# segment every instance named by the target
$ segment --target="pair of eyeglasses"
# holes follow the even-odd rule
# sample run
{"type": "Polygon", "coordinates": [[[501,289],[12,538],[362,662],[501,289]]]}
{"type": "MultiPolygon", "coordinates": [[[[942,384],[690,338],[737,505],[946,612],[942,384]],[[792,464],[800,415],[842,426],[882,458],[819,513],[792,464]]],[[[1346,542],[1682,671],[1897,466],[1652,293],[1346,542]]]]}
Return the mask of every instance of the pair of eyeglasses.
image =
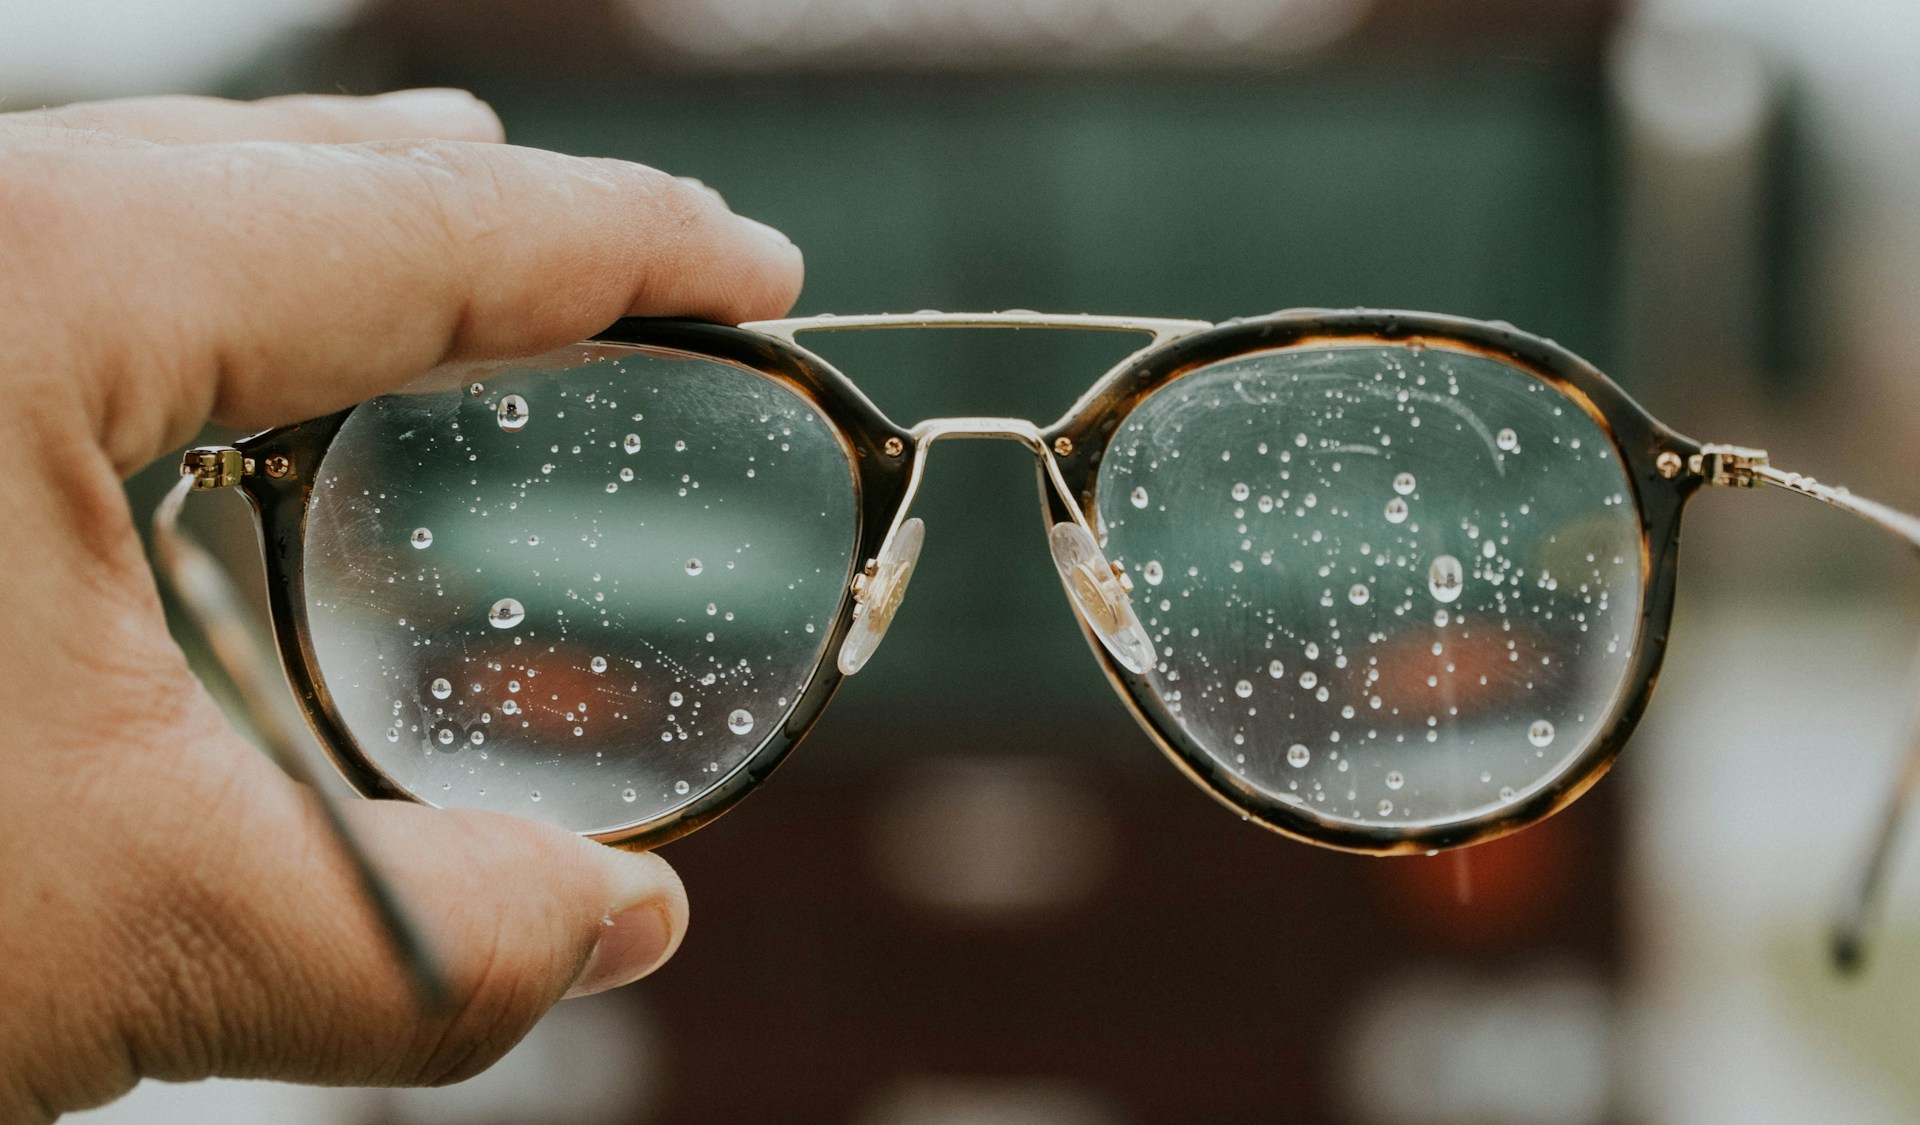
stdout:
{"type": "MultiPolygon", "coordinates": [[[[304,714],[342,774],[363,795],[520,813],[619,846],[652,847],[700,827],[757,787],[809,730],[836,689],[875,654],[906,594],[927,531],[910,510],[937,442],[963,438],[1017,441],[1035,457],[1046,536],[1068,599],[1121,700],[1180,771],[1242,817],[1313,845],[1375,855],[1431,852],[1485,841],[1537,822],[1573,801],[1606,772],[1645,709],[1667,645],[1682,507],[1702,485],[1773,486],[1842,508],[1920,546],[1920,520],[1770,465],[1763,452],[1694,442],[1657,422],[1597,369],[1552,342],[1498,323],[1411,312],[1298,310],[1227,322],[1011,313],[821,317],[726,325],[627,319],[592,340],[538,358],[439,370],[401,392],[228,446],[193,449],[159,519],[161,559],[191,609],[226,633],[237,611],[174,528],[186,492],[238,486],[259,515],[277,648],[304,714]],[[899,426],[797,337],[807,332],[907,328],[1081,329],[1148,336],[1049,427],[1015,418],[955,417],[899,426]]],[[[1915,785],[1911,767],[1898,787],[1835,942],[1842,960],[1855,960],[1889,846],[1915,785]]],[[[214,645],[277,758],[297,761],[299,738],[259,700],[237,637],[214,645]]],[[[370,865],[361,869],[412,964],[425,957],[370,865]]]]}

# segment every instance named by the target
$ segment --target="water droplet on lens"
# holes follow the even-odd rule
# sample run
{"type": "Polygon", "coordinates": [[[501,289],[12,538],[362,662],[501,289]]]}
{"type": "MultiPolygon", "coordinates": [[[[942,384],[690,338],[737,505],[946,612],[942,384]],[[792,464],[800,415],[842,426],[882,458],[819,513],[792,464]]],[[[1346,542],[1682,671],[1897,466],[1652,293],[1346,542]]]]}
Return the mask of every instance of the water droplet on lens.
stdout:
{"type": "Polygon", "coordinates": [[[642,446],[641,438],[636,434],[629,433],[625,438],[623,443],[623,447],[626,453],[631,454],[639,452],[642,446]]]}
{"type": "Polygon", "coordinates": [[[668,698],[668,702],[671,707],[677,708],[683,705],[685,699],[680,691],[674,691],[669,694],[668,698]]]}
{"type": "Polygon", "coordinates": [[[745,735],[753,729],[755,720],[751,713],[744,709],[736,709],[729,714],[727,721],[728,728],[737,735],[745,735]]]}
{"type": "Polygon", "coordinates": [[[1302,673],[1298,681],[1302,689],[1311,689],[1315,687],[1318,681],[1317,676],[1313,671],[1309,670],[1302,673]]]}
{"type": "Polygon", "coordinates": [[[1370,590],[1365,584],[1353,584],[1348,593],[1349,602],[1357,606],[1366,604],[1370,597],[1370,590]]]}
{"type": "Polygon", "coordinates": [[[676,440],[674,444],[674,449],[678,452],[684,452],[687,446],[685,440],[676,440]]]}
{"type": "Polygon", "coordinates": [[[481,746],[485,741],[485,735],[483,731],[475,730],[469,736],[469,742],[475,746],[481,746]]]}
{"type": "Polygon", "coordinates": [[[1429,590],[1435,599],[1444,603],[1450,603],[1458,599],[1462,591],[1463,573],[1461,565],[1457,559],[1450,555],[1440,555],[1434,559],[1429,568],[1429,590]]]}
{"type": "Polygon", "coordinates": [[[1235,483],[1230,490],[1232,498],[1236,501],[1245,501],[1250,496],[1250,490],[1248,485],[1243,483],[1235,483]]]}
{"type": "Polygon", "coordinates": [[[525,618],[525,607],[513,597],[499,599],[491,608],[488,614],[489,623],[497,628],[508,629],[518,626],[525,618]]]}
{"type": "Polygon", "coordinates": [[[596,674],[605,672],[608,666],[608,662],[604,656],[594,656],[590,661],[590,669],[596,674]]]}
{"type": "Polygon", "coordinates": [[[444,700],[450,697],[452,690],[450,682],[444,678],[437,678],[430,684],[430,691],[435,698],[444,700]]]}
{"type": "Polygon", "coordinates": [[[500,709],[503,714],[510,715],[519,713],[520,708],[517,702],[510,698],[502,702],[500,709]]]}
{"type": "Polygon", "coordinates": [[[1407,518],[1409,511],[1408,506],[1404,499],[1396,496],[1388,501],[1385,507],[1385,517],[1390,523],[1397,524],[1404,522],[1407,518]]]}
{"type": "Polygon", "coordinates": [[[1395,492],[1404,496],[1412,493],[1416,487],[1415,477],[1410,472],[1401,472],[1395,478],[1392,485],[1395,492]]]}
{"type": "Polygon", "coordinates": [[[412,532],[410,539],[412,546],[417,549],[424,549],[430,546],[433,540],[433,534],[429,528],[419,527],[412,532]]]}
{"type": "Polygon", "coordinates": [[[1253,691],[1253,686],[1251,682],[1243,679],[1237,682],[1234,689],[1237,696],[1241,698],[1246,698],[1250,697],[1253,691]]]}
{"type": "Polygon", "coordinates": [[[619,473],[620,479],[624,482],[631,482],[634,478],[634,470],[630,467],[623,467],[619,473]]]}
{"type": "Polygon", "coordinates": [[[677,795],[687,795],[690,791],[690,786],[688,782],[684,780],[675,781],[674,790],[677,795]]]}
{"type": "Polygon", "coordinates": [[[1378,808],[1379,815],[1384,816],[1391,815],[1394,809],[1394,806],[1391,800],[1382,799],[1379,803],[1378,808]]]}
{"type": "Polygon", "coordinates": [[[500,428],[509,432],[519,431],[525,427],[529,418],[529,409],[527,401],[518,394],[503,396],[497,406],[496,415],[500,428]]]}
{"type": "Polygon", "coordinates": [[[1311,757],[1310,752],[1306,746],[1296,743],[1287,750],[1287,760],[1290,765],[1296,768],[1305,767],[1309,762],[1311,757]]]}
{"type": "Polygon", "coordinates": [[[1277,679],[1281,678],[1284,674],[1284,666],[1280,660],[1275,659],[1270,662],[1268,668],[1268,672],[1271,677],[1277,679]]]}
{"type": "Polygon", "coordinates": [[[1510,802],[1516,798],[1516,791],[1511,787],[1502,787],[1498,794],[1500,799],[1504,802],[1510,802]]]}
{"type": "Polygon", "coordinates": [[[450,745],[454,740],[454,732],[449,728],[443,728],[438,732],[437,739],[443,745],[450,745]]]}
{"type": "Polygon", "coordinates": [[[1145,509],[1149,503],[1149,496],[1144,487],[1137,487],[1130,493],[1130,499],[1133,506],[1139,509],[1145,509]]]}
{"type": "Polygon", "coordinates": [[[685,571],[688,576],[697,576],[703,571],[703,565],[700,559],[692,558],[685,563],[685,571]]]}
{"type": "Polygon", "coordinates": [[[1398,771],[1390,771],[1385,776],[1384,781],[1388,788],[1395,790],[1401,789],[1404,784],[1404,776],[1398,771]]]}
{"type": "Polygon", "coordinates": [[[1164,578],[1164,570],[1161,563],[1157,560],[1150,560],[1142,566],[1142,576],[1149,585],[1155,586],[1160,585],[1164,578]]]}
{"type": "Polygon", "coordinates": [[[1555,736],[1555,729],[1552,723],[1544,719],[1533,721],[1528,730],[1528,738],[1533,746],[1543,748],[1551,744],[1555,736]]]}
{"type": "Polygon", "coordinates": [[[631,788],[623,789],[621,796],[625,802],[631,803],[637,800],[637,791],[631,788]]]}
{"type": "Polygon", "coordinates": [[[469,387],[469,393],[474,397],[480,397],[484,392],[484,384],[476,382],[469,387]]]}
{"type": "Polygon", "coordinates": [[[1510,428],[1502,428],[1496,436],[1496,444],[1501,450],[1510,452],[1517,450],[1518,442],[1517,434],[1510,428]]]}

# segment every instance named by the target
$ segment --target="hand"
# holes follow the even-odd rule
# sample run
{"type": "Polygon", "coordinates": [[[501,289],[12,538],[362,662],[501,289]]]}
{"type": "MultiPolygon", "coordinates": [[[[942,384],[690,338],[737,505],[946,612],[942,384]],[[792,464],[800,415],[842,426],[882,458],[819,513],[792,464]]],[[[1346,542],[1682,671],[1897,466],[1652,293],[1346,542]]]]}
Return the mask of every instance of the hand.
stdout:
{"type": "Polygon", "coordinates": [[[801,285],[801,254],[772,229],[732,215],[711,191],[641,166],[505,146],[494,114],[463,92],[420,91],[375,98],[292,98],[249,104],[187,98],[124,100],[0,118],[0,569],[6,584],[0,680],[0,1123],[41,1120],[115,1098],[144,1075],[174,1080],[223,1075],[353,1084],[440,1084],[477,1073],[506,1051],[558,998],[624,984],[649,972],[674,951],[687,925],[684,892],[668,865],[512,817],[382,802],[353,805],[353,825],[433,940],[454,990],[448,1014],[424,1017],[313,803],[228,726],[171,641],[120,479],[191,438],[208,419],[254,429],[324,414],[393,388],[444,360],[529,355],[587,336],[623,315],[681,315],[728,322],[783,314],[801,285]]]}

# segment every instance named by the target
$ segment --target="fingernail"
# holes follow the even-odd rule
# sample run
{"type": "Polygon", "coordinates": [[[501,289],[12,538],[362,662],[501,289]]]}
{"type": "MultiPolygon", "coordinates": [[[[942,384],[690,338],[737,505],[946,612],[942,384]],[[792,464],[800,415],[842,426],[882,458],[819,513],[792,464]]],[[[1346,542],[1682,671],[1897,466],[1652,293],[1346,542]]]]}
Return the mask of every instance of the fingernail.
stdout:
{"type": "Polygon", "coordinates": [[[594,949],[580,975],[565,996],[571,998],[594,994],[631,983],[649,974],[667,959],[674,941],[673,924],[666,907],[649,901],[628,909],[607,919],[594,949]]]}
{"type": "Polygon", "coordinates": [[[778,229],[742,215],[734,216],[758,237],[783,249],[792,249],[796,247],[791,239],[778,229]]]}
{"type": "Polygon", "coordinates": [[[455,88],[416,88],[380,94],[376,99],[406,115],[424,127],[444,131],[481,127],[490,132],[498,132],[497,118],[488,106],[468,91],[455,88]]]}

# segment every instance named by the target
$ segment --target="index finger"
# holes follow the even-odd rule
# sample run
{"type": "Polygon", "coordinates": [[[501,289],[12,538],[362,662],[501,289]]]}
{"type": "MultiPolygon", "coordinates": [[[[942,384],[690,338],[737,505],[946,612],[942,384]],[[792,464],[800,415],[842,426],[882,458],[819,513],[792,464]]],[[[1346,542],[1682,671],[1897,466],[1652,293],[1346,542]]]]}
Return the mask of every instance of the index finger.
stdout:
{"type": "Polygon", "coordinates": [[[34,262],[47,320],[82,326],[81,353],[105,358],[89,376],[99,438],[122,472],[136,468],[190,437],[209,416],[234,426],[259,427],[317,416],[387,391],[445,360],[531,355],[592,334],[624,315],[679,316],[729,322],[781,315],[797,296],[803,273],[800,252],[777,231],[731,213],[715,194],[643,165],[491,144],[408,142],[355,145],[244,144],[132,149],[83,146],[36,152],[56,169],[0,181],[0,210],[15,213],[16,261],[34,262]]]}

